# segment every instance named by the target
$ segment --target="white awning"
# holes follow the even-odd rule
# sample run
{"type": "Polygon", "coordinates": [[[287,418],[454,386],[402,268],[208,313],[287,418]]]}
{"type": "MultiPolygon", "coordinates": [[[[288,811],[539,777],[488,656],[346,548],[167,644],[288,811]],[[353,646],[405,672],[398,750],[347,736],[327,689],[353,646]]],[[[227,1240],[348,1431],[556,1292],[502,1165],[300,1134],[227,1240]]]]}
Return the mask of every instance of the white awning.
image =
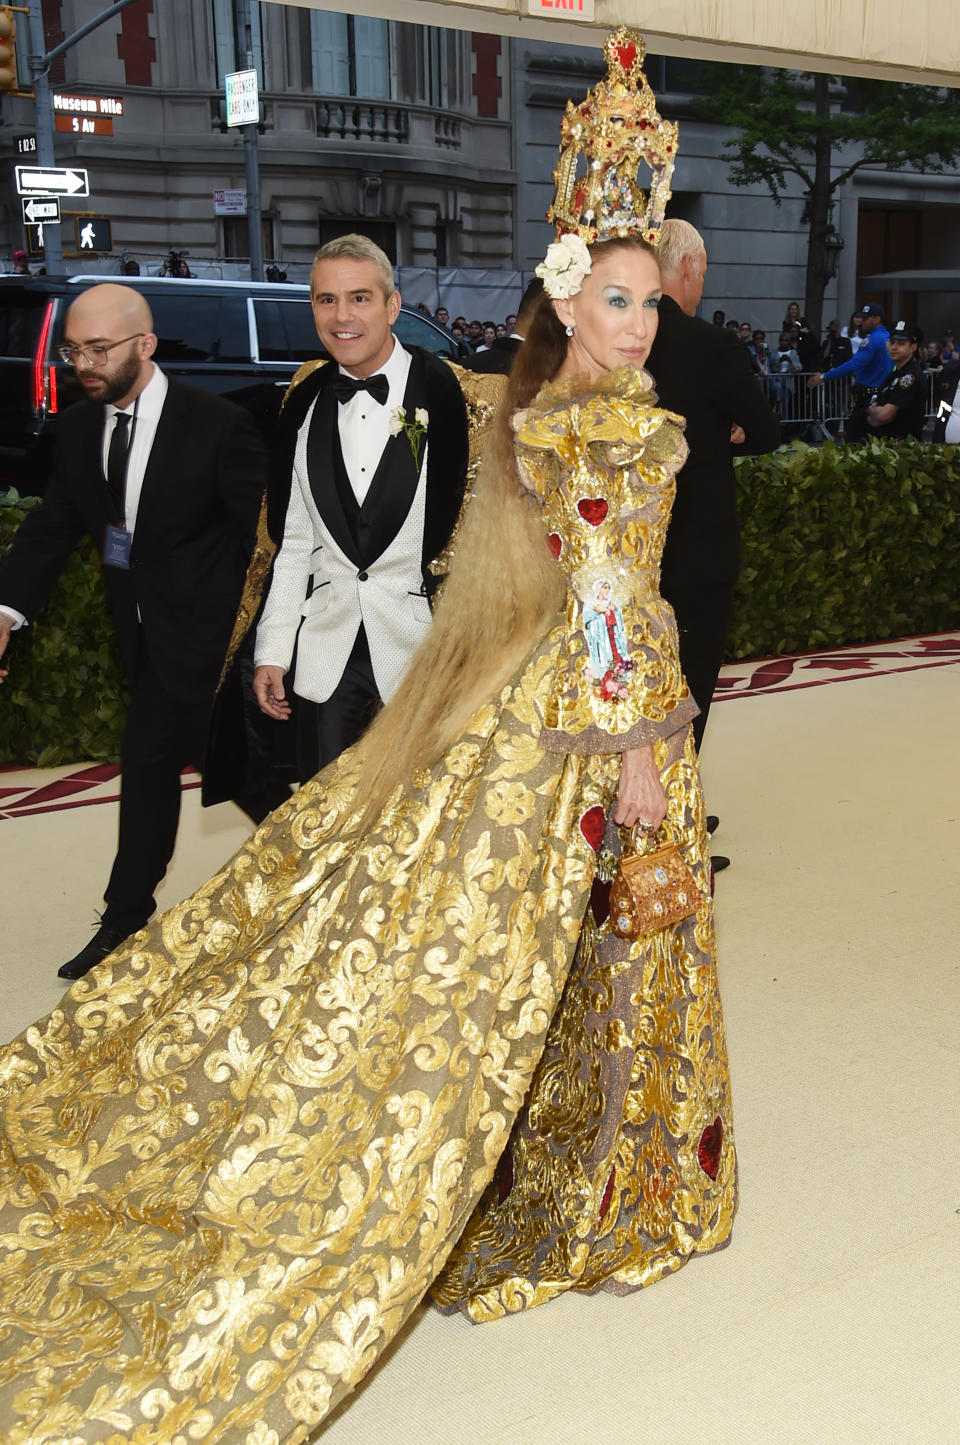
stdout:
{"type": "Polygon", "coordinates": [[[306,7],[564,43],[600,46],[603,34],[625,22],[644,34],[650,53],[812,70],[955,87],[960,86],[960,32],[955,4],[943,0],[802,0],[802,4],[761,0],[605,0],[487,0],[293,0],[306,7]],[[553,9],[555,19],[531,15],[534,2],[539,10],[553,9]],[[567,18],[577,8],[593,14],[593,20],[567,18]]]}

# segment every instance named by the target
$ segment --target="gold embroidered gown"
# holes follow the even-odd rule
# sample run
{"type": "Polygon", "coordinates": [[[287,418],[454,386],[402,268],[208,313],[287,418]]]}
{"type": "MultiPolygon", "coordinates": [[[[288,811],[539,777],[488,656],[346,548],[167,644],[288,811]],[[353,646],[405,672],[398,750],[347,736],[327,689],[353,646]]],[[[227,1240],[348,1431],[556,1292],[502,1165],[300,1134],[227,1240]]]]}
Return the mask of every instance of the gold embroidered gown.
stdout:
{"type": "Polygon", "coordinates": [[[648,377],[624,368],[587,392],[547,387],[518,424],[518,462],[570,587],[565,615],[438,763],[398,789],[371,830],[357,839],[356,760],[348,753],[279,808],[217,876],[73,987],[61,1006],[1,1051],[0,1437],[7,1445],[300,1442],[370,1367],[432,1284],[439,1304],[481,1320],[538,1303],[567,1288],[633,1289],[726,1242],[735,1206],[735,1167],[700,794],[688,722],[695,709],[679,671],[673,615],[657,594],[658,563],[683,444],[676,418],[656,408],[648,377]],[[623,748],[652,740],[670,797],[670,823],[703,890],[697,916],[641,945],[620,944],[608,934],[596,864],[623,748]]]}

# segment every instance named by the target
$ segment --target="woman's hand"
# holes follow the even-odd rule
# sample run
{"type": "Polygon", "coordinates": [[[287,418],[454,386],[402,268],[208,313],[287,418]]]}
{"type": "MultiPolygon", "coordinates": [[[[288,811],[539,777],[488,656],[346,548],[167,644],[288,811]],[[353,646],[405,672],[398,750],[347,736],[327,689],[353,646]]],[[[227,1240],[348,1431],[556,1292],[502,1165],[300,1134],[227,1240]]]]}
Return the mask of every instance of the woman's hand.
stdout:
{"type": "Polygon", "coordinates": [[[622,753],[617,804],[613,814],[614,823],[632,828],[637,822],[658,828],[667,814],[668,798],[655,764],[653,744],[647,744],[622,753]]]}

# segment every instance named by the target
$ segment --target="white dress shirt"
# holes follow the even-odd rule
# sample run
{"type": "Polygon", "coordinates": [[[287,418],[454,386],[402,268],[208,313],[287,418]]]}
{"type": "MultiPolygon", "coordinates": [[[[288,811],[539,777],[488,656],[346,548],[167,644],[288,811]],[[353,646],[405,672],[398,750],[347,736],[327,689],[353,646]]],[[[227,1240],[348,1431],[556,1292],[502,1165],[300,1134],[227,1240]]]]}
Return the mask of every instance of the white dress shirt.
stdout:
{"type": "MultiPolygon", "coordinates": [[[[338,403],[338,422],[341,447],[347,475],[359,505],[362,505],[385,448],[390,438],[389,423],[397,407],[403,404],[412,357],[394,338],[393,350],[385,364],[374,374],[387,376],[389,391],[386,403],[382,406],[366,391],[360,391],[346,403],[338,403]]],[[[354,379],[349,371],[341,366],[340,373],[354,379]]]]}
{"type": "MultiPolygon", "coordinates": [[[[119,409],[131,418],[132,439],[128,456],[125,496],[125,525],[128,532],[134,533],[142,486],[158,423],[167,393],[168,385],[166,375],[152,362],[152,377],[137,399],[127,407],[121,409],[108,402],[104,408],[106,414],[101,459],[104,476],[106,476],[109,447],[119,409]],[[136,424],[134,429],[132,420],[136,409],[136,424]]],[[[15,631],[25,625],[26,618],[10,606],[0,604],[0,611],[12,619],[15,631]]]]}
{"type": "Polygon", "coordinates": [[[134,533],[143,481],[168,387],[166,375],[152,362],[153,374],[136,401],[122,410],[110,403],[105,406],[106,418],[102,450],[102,466],[106,477],[110,441],[115,428],[117,415],[120,410],[131,419],[131,440],[126,473],[125,504],[125,524],[127,532],[134,533]],[[136,411],[135,427],[133,420],[136,411]]]}

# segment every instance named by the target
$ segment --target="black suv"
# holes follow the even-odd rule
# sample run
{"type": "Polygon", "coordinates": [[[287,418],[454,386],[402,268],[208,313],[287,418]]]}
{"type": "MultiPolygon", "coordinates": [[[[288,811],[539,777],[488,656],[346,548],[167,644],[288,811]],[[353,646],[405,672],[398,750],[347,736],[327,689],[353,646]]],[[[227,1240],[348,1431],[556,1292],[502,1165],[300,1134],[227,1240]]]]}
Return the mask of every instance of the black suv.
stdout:
{"type": "MultiPolygon", "coordinates": [[[[268,439],[285,390],[300,363],[324,354],[317,338],[306,285],[169,278],[126,278],[99,275],[62,278],[0,276],[0,489],[12,485],[24,494],[42,492],[49,468],[56,415],[82,395],[71,368],[57,358],[67,307],[82,288],[107,280],[130,285],[146,297],[153,313],[158,342],[155,359],[169,375],[223,395],[249,409],[268,439]]],[[[460,362],[468,357],[470,349],[422,312],[402,308],[393,330],[399,339],[460,362]]]]}

